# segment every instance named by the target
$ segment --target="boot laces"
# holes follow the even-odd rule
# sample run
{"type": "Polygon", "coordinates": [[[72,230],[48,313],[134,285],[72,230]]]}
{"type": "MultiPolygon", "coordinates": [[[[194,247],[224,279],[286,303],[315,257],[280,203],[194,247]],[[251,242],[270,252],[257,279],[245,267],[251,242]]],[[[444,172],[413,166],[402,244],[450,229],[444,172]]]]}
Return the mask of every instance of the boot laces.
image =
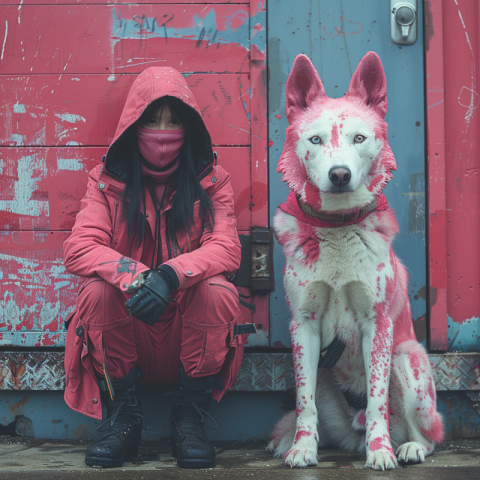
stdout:
{"type": "Polygon", "coordinates": [[[185,426],[190,427],[194,425],[199,427],[203,429],[203,424],[207,424],[211,428],[215,430],[218,428],[218,425],[214,418],[204,409],[197,405],[197,403],[192,401],[187,401],[177,400],[176,404],[183,407],[180,411],[176,416],[181,418],[175,423],[179,427],[185,426]]]}
{"type": "Polygon", "coordinates": [[[122,430],[125,428],[125,424],[133,421],[134,423],[141,422],[142,427],[144,430],[148,430],[149,426],[143,416],[137,401],[138,392],[134,389],[129,389],[127,393],[123,395],[117,395],[114,400],[114,401],[107,405],[107,414],[108,418],[97,427],[97,431],[101,432],[107,429],[122,430]],[[115,412],[109,416],[111,408],[117,406],[114,404],[119,404],[115,412]],[[136,420],[131,418],[136,416],[136,420]]]}

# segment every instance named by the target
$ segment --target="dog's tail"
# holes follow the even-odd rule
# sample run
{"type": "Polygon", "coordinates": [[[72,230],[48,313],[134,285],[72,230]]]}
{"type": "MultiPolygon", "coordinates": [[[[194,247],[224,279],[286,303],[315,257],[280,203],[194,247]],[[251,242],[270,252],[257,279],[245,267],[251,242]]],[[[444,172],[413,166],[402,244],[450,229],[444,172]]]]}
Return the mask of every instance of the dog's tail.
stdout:
{"type": "Polygon", "coordinates": [[[284,415],[282,419],[275,425],[271,441],[267,447],[268,452],[274,453],[275,457],[279,457],[283,458],[285,454],[292,446],[295,436],[296,420],[295,411],[293,410],[284,415]]]}

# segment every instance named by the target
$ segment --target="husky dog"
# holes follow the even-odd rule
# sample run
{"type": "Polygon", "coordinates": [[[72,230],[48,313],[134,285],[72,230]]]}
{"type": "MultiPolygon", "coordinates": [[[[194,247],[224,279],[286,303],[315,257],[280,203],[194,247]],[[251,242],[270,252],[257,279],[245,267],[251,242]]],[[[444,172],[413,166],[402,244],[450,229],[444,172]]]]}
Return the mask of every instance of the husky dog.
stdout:
{"type": "Polygon", "coordinates": [[[305,55],[297,56],[286,85],[286,112],[289,123],[286,133],[284,148],[277,167],[291,191],[286,203],[281,205],[274,218],[275,234],[286,255],[284,283],[292,320],[290,325],[296,384],[296,410],[289,413],[276,425],[268,450],[284,458],[285,465],[292,467],[317,465],[317,447],[335,447],[352,452],[366,451],[366,467],[383,470],[396,468],[398,461],[422,463],[444,437],[442,419],[436,409],[436,393],[429,360],[424,349],[415,339],[407,290],[408,277],[405,269],[392,250],[392,242],[399,226],[382,192],[397,166],[388,142],[387,125],[384,119],[387,110],[386,79],[378,54],[369,52],[361,61],[351,80],[348,93],[341,99],[328,98],[314,66],[305,55]]]}

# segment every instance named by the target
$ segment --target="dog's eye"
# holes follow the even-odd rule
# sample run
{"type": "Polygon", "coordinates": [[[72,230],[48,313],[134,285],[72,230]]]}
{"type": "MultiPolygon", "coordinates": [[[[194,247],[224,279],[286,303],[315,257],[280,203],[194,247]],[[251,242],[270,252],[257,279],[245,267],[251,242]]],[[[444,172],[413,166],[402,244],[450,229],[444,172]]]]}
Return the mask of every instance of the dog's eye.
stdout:
{"type": "Polygon", "coordinates": [[[367,138],[364,136],[359,134],[354,137],[354,143],[356,143],[356,144],[364,142],[364,140],[367,138]]]}
{"type": "Polygon", "coordinates": [[[321,144],[322,142],[321,138],[318,136],[314,136],[310,138],[311,143],[316,144],[321,144]]]}

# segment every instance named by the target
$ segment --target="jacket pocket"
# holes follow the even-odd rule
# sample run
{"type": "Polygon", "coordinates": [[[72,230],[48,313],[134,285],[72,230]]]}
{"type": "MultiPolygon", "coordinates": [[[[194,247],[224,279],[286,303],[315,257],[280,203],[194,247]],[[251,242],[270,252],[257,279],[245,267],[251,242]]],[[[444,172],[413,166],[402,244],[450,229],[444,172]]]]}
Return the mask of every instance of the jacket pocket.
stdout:
{"type": "MultiPolygon", "coordinates": [[[[230,348],[231,338],[230,332],[233,331],[233,325],[236,319],[235,318],[228,323],[217,325],[211,325],[199,324],[185,318],[183,319],[184,329],[184,334],[190,330],[192,337],[197,337],[201,341],[196,348],[200,347],[201,351],[197,363],[196,367],[193,372],[195,374],[212,375],[219,372],[224,362],[226,356],[230,348]]],[[[195,352],[191,352],[192,357],[196,357],[195,352]]]]}

